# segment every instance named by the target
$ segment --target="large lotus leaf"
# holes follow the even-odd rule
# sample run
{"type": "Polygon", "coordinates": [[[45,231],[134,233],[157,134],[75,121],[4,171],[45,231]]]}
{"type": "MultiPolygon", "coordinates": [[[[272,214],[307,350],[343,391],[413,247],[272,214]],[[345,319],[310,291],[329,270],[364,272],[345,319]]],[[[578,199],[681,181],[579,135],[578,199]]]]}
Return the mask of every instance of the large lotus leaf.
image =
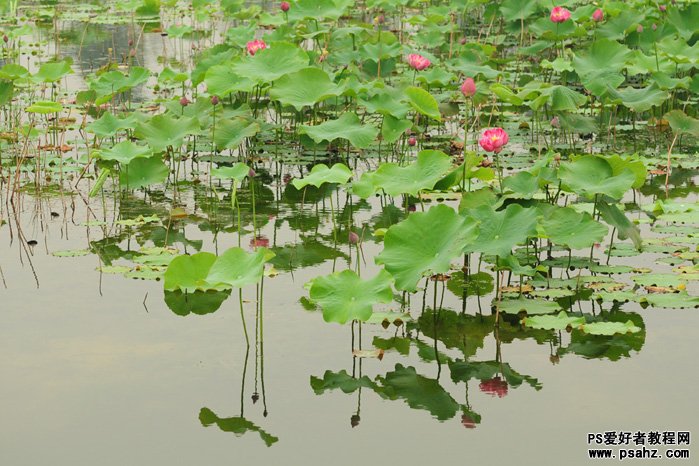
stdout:
{"type": "Polygon", "coordinates": [[[397,141],[405,132],[407,130],[412,127],[412,122],[407,119],[399,119],[389,114],[384,115],[383,123],[381,129],[382,140],[387,143],[391,144],[397,141]]]}
{"type": "Polygon", "coordinates": [[[634,88],[630,87],[619,90],[608,87],[607,92],[608,96],[615,102],[619,102],[628,108],[636,112],[643,112],[662,104],[668,99],[669,93],[660,89],[654,84],[652,84],[644,88],[634,88]]]}
{"type": "Polygon", "coordinates": [[[214,140],[218,149],[237,149],[246,138],[256,135],[260,131],[260,127],[259,123],[242,118],[234,118],[220,121],[215,127],[214,140]]]}
{"type": "Polygon", "coordinates": [[[218,310],[222,304],[230,295],[230,290],[222,291],[213,291],[215,290],[206,291],[184,292],[178,290],[176,291],[165,291],[164,296],[164,300],[169,309],[178,315],[185,316],[191,313],[201,315],[212,313],[218,310]]]}
{"type": "Polygon", "coordinates": [[[591,155],[587,155],[578,158],[571,162],[561,164],[559,171],[559,176],[565,188],[579,195],[583,195],[592,197],[597,194],[603,194],[619,200],[635,183],[635,175],[631,170],[625,170],[615,176],[611,164],[601,157],[591,155]]]}
{"type": "Polygon", "coordinates": [[[439,110],[439,106],[435,98],[429,93],[422,88],[411,86],[406,89],[405,93],[407,98],[407,102],[412,106],[414,110],[421,114],[439,121],[441,121],[441,115],[439,110]]]}
{"type": "Polygon", "coordinates": [[[497,96],[500,101],[504,102],[509,103],[516,106],[522,105],[524,103],[523,99],[513,92],[509,87],[499,83],[495,83],[490,85],[490,91],[497,96]]]}
{"type": "Polygon", "coordinates": [[[292,8],[288,12],[289,18],[294,20],[307,19],[320,20],[325,19],[332,20],[336,20],[343,15],[346,10],[353,2],[353,0],[299,0],[294,3],[292,8]]]}
{"type": "Polygon", "coordinates": [[[318,377],[311,376],[310,383],[313,390],[316,395],[320,395],[329,390],[339,389],[346,394],[352,393],[362,387],[372,389],[376,387],[375,383],[368,377],[364,376],[357,378],[350,376],[344,369],[338,372],[334,372],[327,370],[324,374],[322,379],[318,377]]]}
{"type": "Polygon", "coordinates": [[[137,121],[135,114],[130,114],[124,118],[118,118],[109,112],[105,112],[100,118],[87,125],[86,129],[99,137],[107,137],[114,136],[118,131],[126,129],[133,129],[136,127],[137,121]]]}
{"type": "Polygon", "coordinates": [[[396,118],[404,119],[411,107],[400,100],[402,96],[397,90],[390,88],[383,88],[370,98],[365,100],[360,98],[359,101],[370,113],[379,113],[385,115],[390,115],[396,118]]]}
{"type": "Polygon", "coordinates": [[[389,303],[393,298],[391,283],[392,278],[386,271],[382,270],[374,277],[368,280],[361,279],[354,271],[345,270],[331,275],[317,277],[311,281],[310,292],[310,298],[321,306],[323,313],[323,317],[326,322],[336,322],[342,324],[354,320],[365,321],[369,319],[373,312],[373,306],[378,303],[389,303]]]}
{"type": "Polygon", "coordinates": [[[62,112],[63,108],[62,104],[58,102],[48,101],[36,101],[26,108],[27,112],[32,113],[45,114],[62,112]]]}
{"type": "Polygon", "coordinates": [[[569,317],[565,311],[561,311],[558,315],[554,316],[550,315],[538,315],[529,317],[525,317],[522,321],[526,327],[537,329],[554,330],[564,330],[570,326],[576,328],[585,323],[585,317],[569,317]]]}
{"type": "Polygon", "coordinates": [[[413,409],[423,409],[428,411],[439,420],[446,420],[454,417],[459,410],[460,406],[440,384],[437,380],[418,375],[414,367],[405,367],[397,363],[394,371],[387,373],[385,377],[376,377],[381,386],[375,390],[382,397],[393,400],[402,399],[413,409]]]}
{"type": "Polygon", "coordinates": [[[373,124],[362,124],[358,116],[354,113],[345,113],[335,120],[330,120],[316,126],[300,125],[299,134],[306,134],[317,143],[324,141],[332,142],[337,139],[347,139],[354,147],[362,149],[370,146],[375,140],[379,130],[373,124]]]}
{"type": "Polygon", "coordinates": [[[514,193],[511,195],[508,194],[508,197],[530,199],[539,191],[539,178],[526,171],[521,171],[513,175],[504,178],[502,184],[503,188],[514,193]]]}
{"type": "Polygon", "coordinates": [[[442,179],[451,169],[451,158],[443,152],[434,150],[424,150],[419,153],[415,162],[406,166],[401,166],[395,163],[384,163],[374,172],[366,172],[361,179],[353,184],[353,192],[363,198],[367,198],[379,190],[383,190],[387,194],[391,196],[397,196],[401,194],[409,194],[416,197],[421,191],[432,189],[438,181],[442,179]]]}
{"type": "Polygon", "coordinates": [[[293,44],[284,42],[273,42],[268,49],[259,50],[254,56],[248,56],[239,63],[234,71],[241,77],[250,79],[258,83],[269,83],[278,79],[286,74],[295,72],[307,67],[309,63],[309,58],[306,52],[299,47],[293,44]]]}
{"type": "Polygon", "coordinates": [[[169,145],[175,148],[179,148],[183,143],[186,136],[200,133],[199,122],[194,118],[183,117],[177,119],[168,114],[153,116],[150,120],[137,125],[135,132],[136,136],[146,141],[156,153],[166,150],[169,145]]]}
{"type": "Polygon", "coordinates": [[[128,76],[118,71],[110,71],[98,76],[100,77],[90,83],[90,88],[96,92],[96,97],[95,104],[100,105],[106,103],[115,95],[121,92],[124,92],[146,82],[150,74],[147,69],[140,67],[134,67],[129,70],[128,76]]]}
{"type": "Polygon", "coordinates": [[[128,165],[133,160],[137,158],[147,158],[151,156],[152,152],[149,147],[137,145],[127,139],[107,149],[103,149],[98,152],[100,159],[116,161],[123,165],[128,165]]]}
{"type": "Polygon", "coordinates": [[[620,72],[625,66],[632,52],[627,46],[615,41],[606,39],[601,39],[593,42],[587,52],[576,54],[573,59],[573,65],[578,75],[583,76],[596,73],[600,70],[607,70],[616,72],[620,72]]]}
{"type": "Polygon", "coordinates": [[[250,170],[249,166],[243,163],[237,163],[232,166],[225,166],[216,168],[211,171],[212,176],[223,179],[232,179],[240,182],[250,175],[250,170]]]}
{"type": "Polygon", "coordinates": [[[177,257],[171,261],[164,275],[164,289],[168,291],[180,290],[184,292],[194,292],[198,290],[207,290],[212,289],[206,279],[212,266],[217,259],[216,255],[206,252],[202,252],[192,255],[182,255],[177,257]]]}
{"type": "Polygon", "coordinates": [[[588,213],[579,213],[573,209],[568,207],[561,207],[554,209],[545,216],[542,221],[542,226],[544,231],[548,237],[554,244],[567,246],[571,249],[580,249],[588,247],[603,240],[608,231],[607,227],[594,220],[588,213]]]}
{"type": "Polygon", "coordinates": [[[306,106],[312,106],[329,98],[341,95],[344,90],[331,80],[328,74],[320,68],[310,67],[296,72],[288,74],[282,77],[274,83],[274,87],[270,91],[270,98],[278,100],[285,105],[290,105],[300,111],[306,106]]]}
{"type": "Polygon", "coordinates": [[[694,296],[688,295],[686,291],[683,291],[679,293],[661,293],[644,295],[644,296],[640,298],[640,302],[649,304],[654,307],[665,308],[699,308],[699,296],[694,296]]]}
{"type": "Polygon", "coordinates": [[[469,250],[491,255],[505,256],[510,254],[511,250],[515,245],[523,242],[529,237],[535,235],[538,215],[537,208],[525,208],[518,204],[509,204],[505,210],[496,211],[490,206],[481,206],[469,212],[479,224],[480,231],[478,237],[469,248],[469,250]]]}
{"type": "Polygon", "coordinates": [[[688,116],[681,110],[672,110],[663,117],[669,122],[670,126],[675,134],[688,134],[699,138],[699,120],[688,116]]]}
{"type": "Polygon", "coordinates": [[[208,283],[216,285],[223,284],[238,288],[259,282],[263,275],[265,262],[274,257],[274,253],[265,248],[258,248],[256,251],[249,253],[239,247],[233,247],[221,254],[212,265],[207,278],[208,283]]]}
{"type": "Polygon", "coordinates": [[[601,335],[610,336],[616,334],[637,333],[643,330],[639,327],[638,327],[630,320],[624,323],[620,322],[596,322],[584,324],[579,328],[584,332],[593,335],[601,335]]]}
{"type": "Polygon", "coordinates": [[[677,7],[670,7],[667,11],[667,21],[675,27],[685,41],[689,41],[696,32],[699,31],[699,4],[696,3],[688,6],[686,9],[681,9],[677,7]]]}
{"type": "Polygon", "coordinates": [[[256,82],[249,78],[244,78],[235,73],[237,61],[226,65],[214,65],[207,70],[204,80],[207,86],[207,92],[211,95],[215,95],[220,97],[224,97],[234,92],[252,92],[256,82]]]}
{"type": "Polygon", "coordinates": [[[549,99],[548,100],[551,110],[556,112],[565,111],[574,111],[586,102],[587,98],[583,95],[565,86],[556,85],[550,88],[542,89],[542,95],[547,95],[549,99]]]}
{"type": "Polygon", "coordinates": [[[450,372],[452,381],[457,382],[467,382],[472,379],[481,380],[489,380],[499,375],[504,377],[509,386],[514,388],[518,387],[524,382],[537,390],[541,390],[542,386],[538,379],[518,373],[507,363],[502,363],[499,361],[462,361],[459,360],[449,363],[450,372]]]}
{"type": "Polygon", "coordinates": [[[352,176],[352,172],[347,166],[341,163],[338,163],[329,168],[324,164],[319,164],[315,165],[307,176],[301,179],[294,179],[292,182],[295,187],[300,190],[309,185],[315,186],[317,188],[326,183],[330,183],[345,184],[352,176]]]}
{"type": "Polygon", "coordinates": [[[375,258],[376,264],[383,264],[388,272],[392,274],[396,281],[396,289],[415,292],[417,283],[422,276],[448,272],[452,260],[462,254],[465,247],[471,243],[477,234],[476,224],[469,218],[462,217],[451,208],[445,205],[437,205],[424,212],[414,213],[401,222],[390,227],[384,237],[384,250],[375,258]]]}
{"type": "Polygon", "coordinates": [[[74,73],[73,72],[70,61],[69,60],[55,61],[43,63],[40,67],[38,72],[32,76],[32,81],[44,83],[52,83],[58,81],[68,74],[74,73]]]}
{"type": "MultiPolygon", "coordinates": [[[[498,304],[501,312],[512,314],[518,314],[521,312],[525,312],[529,315],[548,314],[556,312],[561,310],[561,306],[555,301],[550,301],[543,299],[536,298],[534,299],[521,298],[517,299],[503,299],[498,304]]],[[[493,306],[497,305],[495,299],[493,302],[493,306]]]]}
{"type": "Polygon", "coordinates": [[[629,170],[635,174],[635,183],[631,186],[635,189],[642,187],[646,180],[647,170],[644,163],[637,158],[629,157],[622,157],[618,155],[615,155],[606,157],[607,162],[611,165],[614,175],[620,175],[624,170],[629,170]]]}
{"type": "Polygon", "coordinates": [[[169,172],[168,166],[162,161],[161,157],[156,155],[148,158],[135,158],[130,161],[128,165],[122,168],[120,172],[120,185],[125,188],[132,189],[142,188],[161,183],[167,179],[169,172]]]}
{"type": "Polygon", "coordinates": [[[539,2],[536,0],[505,0],[501,3],[500,10],[504,19],[511,22],[514,21],[520,21],[525,20],[534,14],[537,10],[539,6],[539,2]]]}
{"type": "Polygon", "coordinates": [[[243,417],[219,418],[214,412],[207,408],[201,408],[199,415],[199,419],[203,426],[207,427],[211,425],[216,424],[221,431],[234,433],[237,436],[241,436],[248,432],[254,432],[258,434],[268,448],[280,439],[268,433],[258,426],[243,417]]]}
{"type": "Polygon", "coordinates": [[[604,200],[600,200],[597,205],[597,207],[603,219],[610,225],[611,225],[617,229],[617,235],[620,240],[631,239],[636,249],[640,251],[642,247],[642,239],[638,227],[626,217],[626,216],[615,204],[609,204],[604,200]]]}

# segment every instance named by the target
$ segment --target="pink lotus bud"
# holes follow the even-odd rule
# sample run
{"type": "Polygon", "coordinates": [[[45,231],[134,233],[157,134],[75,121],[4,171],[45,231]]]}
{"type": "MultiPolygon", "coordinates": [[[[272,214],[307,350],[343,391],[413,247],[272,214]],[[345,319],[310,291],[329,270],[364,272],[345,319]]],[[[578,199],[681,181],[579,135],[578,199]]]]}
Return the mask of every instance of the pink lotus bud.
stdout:
{"type": "Polygon", "coordinates": [[[465,79],[460,88],[461,91],[464,96],[468,98],[476,94],[476,85],[474,80],[470,77],[469,77],[465,79]]]}
{"type": "Polygon", "coordinates": [[[415,137],[416,136],[410,136],[408,140],[408,145],[411,146],[411,147],[416,145],[417,141],[415,137]]]}
{"type": "Polygon", "coordinates": [[[551,12],[550,16],[550,20],[555,23],[562,23],[568,20],[571,15],[570,11],[563,7],[554,7],[551,12]]]}
{"type": "Polygon", "coordinates": [[[8,43],[9,41],[9,37],[5,34],[4,36],[3,34],[3,39],[4,43],[8,43]]]}
{"type": "Polygon", "coordinates": [[[476,428],[476,424],[474,420],[467,414],[462,414],[461,421],[462,424],[465,428],[470,429],[476,428]]]}
{"type": "Polygon", "coordinates": [[[185,96],[183,96],[179,101],[180,105],[184,107],[185,107],[190,104],[190,100],[185,96]]]}
{"type": "Polygon", "coordinates": [[[216,106],[217,105],[220,103],[220,100],[218,96],[217,95],[213,95],[212,97],[211,95],[211,101],[212,105],[216,106]]]}
{"type": "Polygon", "coordinates": [[[603,21],[604,17],[603,9],[597,8],[592,15],[592,19],[596,22],[600,22],[603,21]]]}
{"type": "Polygon", "coordinates": [[[359,238],[358,234],[353,231],[350,231],[348,236],[348,240],[350,244],[356,244],[358,243],[360,238],[359,238]]]}
{"type": "Polygon", "coordinates": [[[550,123],[552,127],[558,128],[560,127],[560,123],[558,118],[559,117],[555,116],[551,119],[550,123]]]}
{"type": "Polygon", "coordinates": [[[652,25],[652,30],[655,31],[657,30],[657,25],[658,24],[654,23],[652,25]]]}
{"type": "Polygon", "coordinates": [[[284,12],[288,12],[290,8],[290,3],[286,1],[282,1],[280,4],[280,9],[284,12]]]}
{"type": "Polygon", "coordinates": [[[250,168],[249,170],[248,177],[253,178],[256,176],[256,173],[254,169],[250,168]]]}
{"type": "Polygon", "coordinates": [[[129,52],[129,56],[132,57],[136,56],[136,50],[132,48],[131,48],[129,52]]]}
{"type": "Polygon", "coordinates": [[[665,12],[667,8],[666,5],[662,4],[660,6],[659,4],[659,9],[661,12],[665,12]]]}
{"type": "Polygon", "coordinates": [[[461,45],[465,45],[467,43],[467,39],[464,37],[462,37],[459,42],[460,42],[461,45]]]}
{"type": "Polygon", "coordinates": [[[131,47],[132,47],[134,43],[133,39],[129,39],[128,42],[128,46],[131,47]]]}
{"type": "Polygon", "coordinates": [[[636,29],[636,32],[640,34],[641,33],[642,33],[644,29],[642,25],[640,24],[639,24],[636,29]]]}
{"type": "Polygon", "coordinates": [[[493,128],[485,131],[479,141],[479,145],[487,152],[494,152],[495,154],[499,153],[502,149],[509,141],[509,137],[506,131],[501,128],[493,128]]]}
{"type": "Polygon", "coordinates": [[[408,60],[409,66],[418,71],[421,71],[429,67],[431,63],[429,59],[418,54],[411,54],[407,56],[408,60]]]}
{"type": "Polygon", "coordinates": [[[267,48],[267,44],[262,40],[258,39],[253,41],[248,42],[246,46],[247,48],[248,53],[252,56],[254,56],[257,51],[267,48]]]}

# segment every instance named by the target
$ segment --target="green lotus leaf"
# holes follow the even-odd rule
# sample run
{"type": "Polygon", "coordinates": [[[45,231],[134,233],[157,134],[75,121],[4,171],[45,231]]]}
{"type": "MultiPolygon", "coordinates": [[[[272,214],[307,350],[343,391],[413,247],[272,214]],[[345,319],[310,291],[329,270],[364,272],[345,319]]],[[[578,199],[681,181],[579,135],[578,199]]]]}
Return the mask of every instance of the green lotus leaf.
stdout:
{"type": "Polygon", "coordinates": [[[86,130],[102,138],[113,136],[119,131],[127,129],[134,129],[137,124],[137,120],[134,114],[130,114],[124,118],[118,118],[109,112],[105,112],[100,118],[87,125],[86,130]]]}
{"type": "Polygon", "coordinates": [[[510,204],[506,209],[498,211],[493,210],[492,206],[481,206],[468,212],[479,224],[480,229],[478,237],[469,248],[470,251],[480,252],[484,254],[504,256],[509,255],[515,245],[523,242],[529,237],[535,235],[538,215],[537,208],[525,208],[517,204],[510,204]]]}
{"type": "Polygon", "coordinates": [[[358,116],[354,113],[345,113],[335,120],[330,120],[316,126],[300,125],[299,134],[306,134],[317,143],[324,141],[332,142],[337,139],[346,139],[355,147],[361,149],[365,148],[371,145],[375,140],[379,130],[371,124],[362,124],[358,116]]]}
{"type": "Polygon", "coordinates": [[[353,0],[299,0],[294,2],[293,6],[288,13],[290,20],[296,20],[307,19],[320,20],[324,19],[331,20],[336,20],[343,15],[349,6],[353,4],[353,0]]]}
{"type": "Polygon", "coordinates": [[[452,382],[467,382],[472,379],[483,381],[492,379],[497,376],[502,375],[510,387],[517,388],[525,382],[536,390],[540,390],[542,385],[536,378],[518,373],[507,363],[503,363],[499,361],[465,361],[458,360],[449,363],[452,382]]]}
{"type": "Polygon", "coordinates": [[[369,319],[373,312],[373,306],[378,303],[387,303],[393,300],[391,285],[392,278],[386,271],[382,270],[374,277],[368,280],[361,279],[354,271],[344,269],[344,271],[325,276],[317,277],[310,282],[310,298],[319,304],[323,312],[323,317],[326,322],[336,322],[342,324],[354,320],[365,321],[369,319]]]}
{"type": "Polygon", "coordinates": [[[617,237],[621,240],[631,239],[637,251],[641,251],[643,245],[640,231],[636,225],[628,219],[624,213],[614,204],[609,204],[604,200],[602,200],[597,203],[597,207],[603,219],[610,225],[617,229],[617,237]]]}
{"type": "Polygon", "coordinates": [[[451,261],[462,254],[465,247],[473,241],[477,234],[477,225],[471,218],[465,218],[446,205],[437,205],[424,212],[414,213],[401,222],[390,227],[384,237],[384,250],[375,258],[376,264],[383,264],[385,268],[396,279],[396,289],[415,292],[417,283],[423,276],[449,272],[451,261]]]}
{"type": "Polygon", "coordinates": [[[663,117],[669,122],[669,124],[675,134],[689,134],[699,138],[699,120],[688,116],[681,110],[672,110],[663,117]]]}
{"type": "Polygon", "coordinates": [[[381,89],[369,99],[359,99],[359,103],[365,107],[368,112],[392,116],[398,119],[404,119],[412,106],[401,101],[402,95],[398,90],[388,87],[381,89]]]}
{"type": "Polygon", "coordinates": [[[217,123],[214,135],[214,140],[218,149],[237,149],[244,140],[255,135],[260,131],[260,127],[259,123],[242,118],[225,119],[217,123]]]}
{"type": "Polygon", "coordinates": [[[603,194],[618,200],[634,185],[636,178],[632,171],[626,170],[615,176],[611,165],[604,158],[591,155],[586,155],[566,163],[562,163],[559,170],[559,176],[563,183],[564,188],[577,194],[593,197],[597,194],[603,194]]]}
{"type": "Polygon", "coordinates": [[[636,189],[642,187],[646,180],[647,174],[647,170],[643,162],[637,158],[629,157],[622,157],[618,155],[613,155],[605,158],[611,166],[614,175],[620,175],[623,171],[628,170],[634,173],[635,177],[635,181],[632,187],[636,189]]]}
{"type": "Polygon", "coordinates": [[[110,160],[115,161],[123,165],[127,165],[136,158],[147,158],[152,156],[152,152],[149,147],[137,145],[127,139],[107,149],[102,149],[98,151],[98,157],[103,160],[110,160]]]}
{"type": "Polygon", "coordinates": [[[40,67],[38,72],[31,77],[35,82],[48,83],[52,83],[58,81],[67,75],[73,73],[71,65],[71,60],[65,60],[61,61],[55,61],[43,63],[40,67]]]}
{"type": "Polygon", "coordinates": [[[601,70],[606,70],[610,72],[619,72],[623,70],[632,52],[627,46],[613,40],[605,39],[601,39],[593,42],[586,53],[579,53],[574,56],[573,60],[573,64],[576,71],[580,77],[598,73],[601,70]]]}
{"type": "Polygon", "coordinates": [[[423,115],[434,119],[441,122],[441,116],[438,103],[433,96],[422,88],[411,86],[405,90],[407,101],[417,112],[423,115]]]}
{"type": "Polygon", "coordinates": [[[270,83],[277,80],[286,74],[295,72],[307,67],[309,63],[309,58],[306,52],[299,47],[293,44],[284,42],[275,42],[270,44],[270,48],[260,50],[253,56],[246,57],[235,67],[235,73],[243,78],[247,78],[257,83],[270,83]]]}
{"type": "Polygon", "coordinates": [[[318,377],[311,376],[310,383],[313,390],[316,395],[320,395],[329,390],[339,389],[346,394],[352,393],[362,387],[372,389],[377,386],[369,377],[365,376],[357,378],[351,376],[344,370],[337,372],[333,372],[328,370],[324,374],[322,379],[318,377]]]}
{"type": "Polygon", "coordinates": [[[470,274],[464,276],[463,271],[458,271],[451,274],[447,284],[447,288],[458,297],[461,298],[465,295],[468,296],[485,296],[493,291],[494,287],[494,281],[493,276],[485,272],[481,272],[470,274]]]}
{"type": "Polygon", "coordinates": [[[199,415],[199,419],[202,425],[206,427],[216,424],[221,431],[234,433],[237,436],[241,436],[249,432],[257,433],[268,448],[279,440],[279,438],[268,433],[257,425],[241,416],[240,417],[220,418],[214,412],[207,408],[201,408],[199,415]]]}
{"type": "Polygon", "coordinates": [[[249,166],[243,163],[237,163],[232,166],[225,166],[216,168],[211,171],[212,176],[223,179],[232,179],[240,182],[249,176],[250,170],[249,166]]]}
{"type": "Polygon", "coordinates": [[[624,323],[620,322],[598,322],[588,323],[579,327],[584,332],[591,335],[601,335],[610,336],[616,334],[637,333],[643,330],[639,327],[638,327],[630,320],[624,323]]]}
{"type": "Polygon", "coordinates": [[[583,95],[565,86],[556,85],[550,88],[542,89],[542,95],[547,95],[551,110],[555,112],[566,111],[574,111],[586,102],[587,98],[583,95]]]}
{"type": "Polygon", "coordinates": [[[382,138],[386,143],[392,144],[397,141],[405,132],[407,130],[412,127],[412,122],[407,119],[399,119],[389,114],[384,116],[381,132],[382,138]]]}
{"type": "Polygon", "coordinates": [[[248,285],[258,283],[262,278],[264,270],[264,264],[274,256],[273,252],[265,248],[259,247],[255,252],[249,253],[239,247],[233,247],[221,254],[212,265],[206,278],[207,282],[215,285],[224,284],[235,288],[239,288],[248,285]]]}
{"type": "Polygon", "coordinates": [[[391,196],[397,196],[401,194],[409,194],[416,197],[422,191],[431,189],[452,169],[451,158],[443,152],[434,150],[424,150],[419,153],[415,162],[406,166],[401,166],[395,163],[382,163],[375,172],[366,172],[359,181],[353,183],[353,192],[363,198],[367,198],[380,190],[391,196]]]}
{"type": "Polygon", "coordinates": [[[686,291],[683,291],[679,293],[662,293],[648,294],[643,296],[638,300],[642,303],[647,303],[654,307],[665,308],[699,308],[699,297],[688,295],[686,291]]]}
{"type": "MultiPolygon", "coordinates": [[[[528,315],[550,314],[561,310],[561,306],[555,301],[550,301],[537,298],[533,299],[523,298],[524,297],[516,299],[502,299],[499,304],[500,311],[509,314],[519,314],[520,312],[524,312],[528,315]]],[[[496,301],[494,299],[493,306],[496,306],[496,301]]]]}
{"type": "Polygon", "coordinates": [[[215,95],[219,97],[225,97],[234,92],[252,92],[256,82],[249,78],[244,78],[235,73],[237,61],[226,65],[215,65],[210,67],[206,72],[204,80],[207,86],[207,92],[211,95],[215,95]]]}
{"type": "Polygon", "coordinates": [[[619,102],[628,108],[636,112],[644,112],[661,105],[668,99],[668,92],[659,89],[654,83],[644,88],[634,88],[630,87],[619,90],[614,89],[610,86],[607,90],[608,97],[614,102],[619,102]]]}
{"type": "Polygon", "coordinates": [[[522,21],[527,19],[538,11],[539,3],[537,0],[505,0],[501,3],[500,10],[504,19],[510,22],[515,21],[522,21]]]}
{"type": "Polygon", "coordinates": [[[675,27],[685,41],[689,41],[696,32],[699,31],[699,4],[693,4],[689,3],[686,9],[677,8],[679,7],[668,8],[667,13],[667,21],[675,26],[675,27]]]}
{"type": "Polygon", "coordinates": [[[576,328],[585,323],[585,317],[569,317],[565,311],[561,311],[558,315],[554,316],[548,315],[538,315],[529,317],[525,317],[522,321],[526,327],[537,329],[554,330],[564,330],[569,326],[576,328]]]}
{"type": "Polygon", "coordinates": [[[495,83],[490,86],[490,91],[497,96],[500,101],[512,104],[513,105],[518,106],[522,105],[524,101],[508,87],[499,83],[495,83]]]}
{"type": "Polygon", "coordinates": [[[154,152],[159,152],[164,151],[170,146],[174,148],[179,148],[183,143],[186,136],[200,133],[199,123],[196,118],[181,117],[177,119],[168,114],[163,115],[156,115],[146,122],[138,124],[135,131],[136,136],[144,140],[150,145],[154,152]]]}
{"type": "Polygon", "coordinates": [[[587,213],[579,213],[573,209],[568,207],[562,207],[554,209],[545,216],[542,221],[542,226],[547,236],[554,244],[563,245],[572,249],[580,249],[592,246],[595,243],[601,242],[608,232],[608,228],[596,221],[587,213]]]}
{"type": "Polygon", "coordinates": [[[330,183],[345,184],[352,176],[351,170],[345,165],[341,163],[338,163],[329,168],[324,164],[318,164],[314,166],[309,174],[303,178],[299,179],[294,179],[292,182],[295,187],[300,190],[309,185],[315,186],[317,188],[326,183],[330,183]]]}
{"type": "Polygon", "coordinates": [[[681,285],[685,285],[687,281],[687,277],[684,275],[671,274],[653,273],[634,275],[630,278],[638,285],[643,286],[648,286],[667,287],[676,288],[681,285]]]}
{"type": "Polygon", "coordinates": [[[515,194],[515,196],[508,195],[508,197],[514,197],[527,199],[531,199],[539,190],[539,179],[527,171],[522,171],[503,179],[503,188],[515,194]]]}
{"type": "MultiPolygon", "coordinates": [[[[185,255],[179,256],[171,261],[164,275],[164,289],[167,291],[174,291],[178,290],[191,293],[200,290],[204,291],[212,289],[207,279],[210,269],[218,257],[214,254],[206,252],[202,252],[191,255],[185,255]]],[[[224,289],[227,287],[219,287],[219,289],[224,289]]]]}
{"type": "Polygon", "coordinates": [[[48,114],[53,113],[57,113],[63,110],[63,107],[60,103],[51,101],[37,101],[25,109],[30,113],[48,114]]]}
{"type": "Polygon", "coordinates": [[[296,110],[300,111],[306,106],[310,107],[329,98],[342,94],[343,89],[332,81],[326,72],[319,68],[311,67],[300,70],[294,73],[286,74],[275,82],[273,87],[270,91],[270,97],[281,102],[282,104],[293,106],[296,110]]]}
{"type": "Polygon", "coordinates": [[[204,315],[217,311],[223,303],[231,294],[230,290],[220,291],[209,290],[205,291],[183,292],[179,290],[175,291],[164,291],[164,300],[169,309],[176,314],[181,316],[185,316],[189,314],[204,315]]]}
{"type": "Polygon", "coordinates": [[[132,67],[127,76],[119,71],[109,71],[101,75],[90,83],[90,89],[96,92],[95,104],[100,105],[110,101],[114,95],[131,89],[146,82],[151,74],[147,69],[140,67],[132,67]]]}
{"type": "Polygon", "coordinates": [[[392,400],[403,399],[412,409],[423,409],[428,411],[439,420],[446,420],[454,417],[461,407],[440,384],[437,380],[418,375],[414,367],[405,367],[397,363],[394,371],[387,373],[385,377],[377,377],[380,387],[374,390],[382,397],[392,400]]]}
{"type": "Polygon", "coordinates": [[[132,159],[128,164],[121,169],[119,178],[121,187],[131,189],[138,189],[161,183],[167,179],[169,172],[168,166],[162,160],[158,155],[144,158],[137,157],[132,159]]]}

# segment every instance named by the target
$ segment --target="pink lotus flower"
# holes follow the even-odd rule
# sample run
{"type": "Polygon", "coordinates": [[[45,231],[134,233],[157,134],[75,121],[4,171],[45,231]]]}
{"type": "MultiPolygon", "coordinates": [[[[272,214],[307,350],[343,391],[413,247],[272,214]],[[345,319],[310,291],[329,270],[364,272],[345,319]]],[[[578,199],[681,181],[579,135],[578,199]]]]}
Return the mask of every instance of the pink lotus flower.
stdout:
{"type": "Polygon", "coordinates": [[[592,19],[596,22],[600,22],[603,21],[604,17],[604,15],[603,10],[598,8],[598,9],[595,10],[592,15],[592,19]]]}
{"type": "Polygon", "coordinates": [[[485,131],[479,141],[480,146],[487,152],[494,152],[495,154],[499,153],[502,149],[509,141],[509,137],[506,131],[501,128],[493,128],[485,131]]]}
{"type": "Polygon", "coordinates": [[[180,105],[184,107],[190,104],[191,102],[186,96],[182,96],[179,101],[180,105]]]}
{"type": "Polygon", "coordinates": [[[290,3],[286,1],[282,1],[280,5],[280,9],[284,12],[288,12],[290,8],[290,3]]]}
{"type": "Polygon", "coordinates": [[[408,145],[411,146],[411,147],[416,145],[417,144],[417,140],[415,136],[410,136],[408,140],[408,145]]]}
{"type": "Polygon", "coordinates": [[[507,395],[508,391],[508,383],[504,380],[503,380],[498,376],[494,377],[494,378],[482,381],[479,385],[480,390],[492,396],[497,396],[501,398],[507,395]]]}
{"type": "Polygon", "coordinates": [[[551,12],[550,17],[550,21],[557,23],[562,23],[568,20],[571,15],[570,11],[563,7],[554,7],[551,12]]]}
{"type": "Polygon", "coordinates": [[[268,238],[262,235],[258,235],[260,236],[255,237],[250,240],[250,246],[252,249],[256,249],[259,247],[265,247],[265,248],[269,247],[270,242],[268,238]]]}
{"type": "Polygon", "coordinates": [[[409,66],[418,71],[421,71],[429,67],[431,63],[429,59],[418,54],[408,54],[408,59],[409,66]]]}
{"type": "Polygon", "coordinates": [[[460,89],[463,95],[468,98],[476,94],[476,85],[474,80],[470,77],[467,77],[461,86],[460,89]]]}
{"type": "Polygon", "coordinates": [[[252,56],[254,56],[257,51],[267,48],[267,44],[262,40],[260,39],[256,39],[258,40],[251,41],[247,43],[247,49],[248,53],[252,56]]]}
{"type": "Polygon", "coordinates": [[[643,25],[639,24],[636,29],[636,31],[639,35],[640,34],[644,31],[643,25]]]}

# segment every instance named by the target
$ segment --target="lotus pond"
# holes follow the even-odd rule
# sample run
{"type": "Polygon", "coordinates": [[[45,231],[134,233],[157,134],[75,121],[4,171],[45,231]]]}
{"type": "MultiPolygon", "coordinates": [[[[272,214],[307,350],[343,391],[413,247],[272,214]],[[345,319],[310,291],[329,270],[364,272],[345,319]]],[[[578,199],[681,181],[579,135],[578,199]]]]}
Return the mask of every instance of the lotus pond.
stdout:
{"type": "Polygon", "coordinates": [[[587,464],[587,433],[611,431],[699,431],[696,402],[699,313],[699,111],[699,4],[692,1],[394,0],[302,0],[286,2],[230,0],[14,1],[0,3],[0,396],[4,414],[0,426],[0,463],[9,465],[284,464],[507,464],[587,464]]]}

